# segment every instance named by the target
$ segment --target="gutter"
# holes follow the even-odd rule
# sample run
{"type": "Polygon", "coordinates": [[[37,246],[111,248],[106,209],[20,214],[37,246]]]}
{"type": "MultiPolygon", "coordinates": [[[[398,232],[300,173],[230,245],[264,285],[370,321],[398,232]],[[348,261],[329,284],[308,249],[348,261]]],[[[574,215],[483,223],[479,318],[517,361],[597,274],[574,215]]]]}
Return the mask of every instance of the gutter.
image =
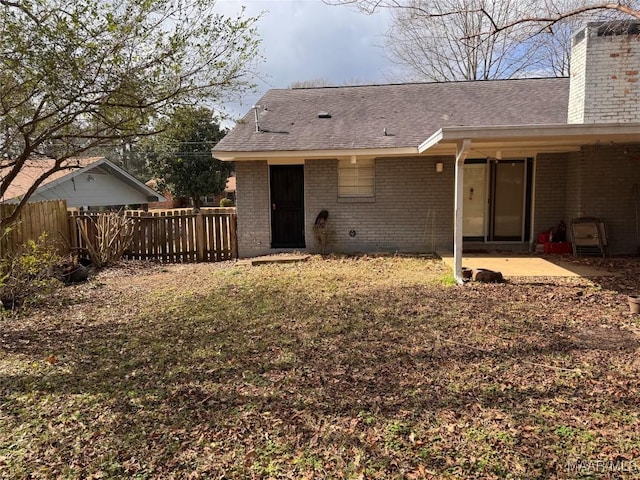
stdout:
{"type": "Polygon", "coordinates": [[[443,140],[444,136],[443,132],[443,128],[441,128],[433,134],[418,146],[418,153],[422,153],[439,144],[443,140]]]}
{"type": "Polygon", "coordinates": [[[446,143],[455,143],[472,137],[475,141],[498,141],[537,140],[541,141],[554,139],[579,140],[596,137],[619,137],[637,141],[640,135],[640,123],[629,123],[625,124],[611,123],[604,124],[565,124],[531,125],[483,126],[464,127],[460,126],[444,127],[438,130],[418,146],[419,154],[439,144],[446,143]]]}
{"type": "Polygon", "coordinates": [[[393,148],[370,148],[323,150],[319,149],[313,150],[303,150],[283,151],[279,150],[269,151],[249,151],[245,152],[212,150],[212,156],[218,160],[227,161],[240,161],[294,158],[307,160],[312,159],[329,159],[357,157],[385,157],[418,155],[418,148],[414,147],[395,147],[393,148]]]}
{"type": "Polygon", "coordinates": [[[536,148],[542,151],[559,151],[563,148],[572,148],[589,143],[613,141],[637,142],[640,137],[640,123],[618,124],[614,123],[596,124],[565,124],[540,125],[460,126],[441,127],[416,147],[331,149],[295,150],[234,151],[212,149],[213,157],[223,161],[239,161],[281,159],[328,159],[358,157],[376,157],[415,156],[427,153],[447,155],[455,155],[457,143],[472,138],[475,145],[492,142],[504,144],[506,149],[511,142],[513,148],[536,148]],[[518,141],[522,145],[515,145],[518,141]]]}

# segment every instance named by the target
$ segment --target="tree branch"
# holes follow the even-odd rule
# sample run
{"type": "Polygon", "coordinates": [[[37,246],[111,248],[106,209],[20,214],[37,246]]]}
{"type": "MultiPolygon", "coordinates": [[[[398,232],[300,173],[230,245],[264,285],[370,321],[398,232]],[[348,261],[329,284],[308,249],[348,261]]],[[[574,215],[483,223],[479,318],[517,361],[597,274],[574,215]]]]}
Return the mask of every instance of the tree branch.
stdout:
{"type": "Polygon", "coordinates": [[[485,10],[483,12],[493,25],[493,30],[485,33],[494,34],[512,28],[516,26],[528,23],[539,24],[544,24],[539,31],[539,33],[563,20],[573,17],[596,11],[606,10],[617,11],[640,20],[640,10],[636,10],[624,5],[617,3],[608,3],[581,7],[550,16],[527,16],[499,26],[495,22],[491,16],[485,10]]]}
{"type": "Polygon", "coordinates": [[[35,24],[40,24],[40,19],[33,14],[24,4],[23,2],[17,2],[6,0],[0,0],[0,5],[10,8],[14,8],[19,10],[30,18],[35,24]]]}

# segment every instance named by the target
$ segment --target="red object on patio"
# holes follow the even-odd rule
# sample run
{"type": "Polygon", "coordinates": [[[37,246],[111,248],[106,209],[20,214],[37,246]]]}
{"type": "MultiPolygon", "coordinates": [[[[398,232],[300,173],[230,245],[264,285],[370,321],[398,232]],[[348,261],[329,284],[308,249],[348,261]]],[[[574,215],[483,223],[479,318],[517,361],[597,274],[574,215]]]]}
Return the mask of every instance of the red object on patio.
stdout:
{"type": "Polygon", "coordinates": [[[550,232],[548,231],[543,231],[538,234],[538,238],[537,243],[542,244],[544,244],[549,243],[550,239],[550,232]]]}
{"type": "Polygon", "coordinates": [[[570,242],[544,242],[544,253],[563,254],[568,254],[573,253],[572,246],[570,242]]]}

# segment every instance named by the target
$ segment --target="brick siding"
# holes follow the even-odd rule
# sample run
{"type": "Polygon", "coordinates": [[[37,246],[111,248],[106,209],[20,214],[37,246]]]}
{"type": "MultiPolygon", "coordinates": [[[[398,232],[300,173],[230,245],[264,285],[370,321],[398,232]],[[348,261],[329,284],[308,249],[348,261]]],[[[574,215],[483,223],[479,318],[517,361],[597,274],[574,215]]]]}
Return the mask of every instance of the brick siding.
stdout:
{"type": "Polygon", "coordinates": [[[571,57],[571,73],[568,123],[619,123],[640,122],[640,35],[597,35],[597,28],[587,27],[585,33],[574,38],[571,57]]]}
{"type": "Polygon", "coordinates": [[[570,61],[571,69],[570,88],[568,110],[568,123],[584,123],[585,95],[586,68],[587,50],[587,40],[584,38],[578,42],[574,40],[571,51],[571,56],[570,61]]]}
{"type": "MultiPolygon", "coordinates": [[[[305,163],[305,218],[307,251],[318,252],[320,248],[313,231],[313,224],[318,213],[324,209],[329,211],[328,227],[333,234],[327,251],[340,252],[431,252],[435,250],[451,250],[453,241],[454,167],[453,158],[391,158],[377,159],[375,165],[375,196],[373,201],[339,198],[337,193],[338,183],[338,160],[312,160],[305,163]],[[444,162],[444,173],[435,173],[435,162],[444,162]],[[353,229],[355,237],[348,235],[353,229]]],[[[610,146],[586,146],[579,152],[560,154],[541,154],[536,158],[535,201],[533,240],[539,231],[547,230],[562,219],[569,225],[572,218],[583,216],[596,216],[605,220],[609,232],[610,252],[616,254],[637,253],[636,213],[640,214],[640,199],[636,196],[640,183],[640,145],[614,145],[610,146]]],[[[270,247],[270,200],[267,161],[236,162],[239,256],[244,257],[280,252],[270,247]]]]}
{"type": "Polygon", "coordinates": [[[236,172],[236,199],[238,230],[238,252],[240,257],[250,257],[268,253],[270,249],[270,200],[268,166],[266,161],[248,161],[244,162],[236,162],[235,166],[236,172]]]}
{"type": "Polygon", "coordinates": [[[565,213],[565,203],[567,192],[566,184],[567,154],[546,154],[537,156],[536,163],[536,170],[534,201],[535,206],[534,215],[534,231],[531,233],[534,241],[537,237],[537,233],[548,230],[555,225],[563,218],[567,223],[567,218],[564,217],[565,213]]]}
{"type": "Polygon", "coordinates": [[[375,201],[339,198],[337,193],[338,179],[338,160],[309,161],[305,166],[305,202],[307,207],[306,230],[307,246],[312,251],[319,251],[319,246],[313,232],[313,224],[318,213],[324,209],[329,211],[328,229],[333,233],[327,251],[350,252],[430,252],[443,248],[452,249],[453,226],[454,174],[453,159],[426,158],[391,158],[375,159],[375,201]],[[445,162],[445,167],[442,173],[435,172],[435,162],[445,162]],[[350,231],[357,233],[354,237],[349,236],[350,231]]]}
{"type": "Polygon", "coordinates": [[[612,254],[636,254],[638,247],[637,217],[640,213],[640,198],[638,198],[640,181],[640,145],[596,145],[583,147],[580,152],[554,155],[538,155],[536,169],[535,215],[534,233],[545,230],[562,219],[570,226],[571,219],[582,216],[593,216],[605,220],[609,237],[609,249],[612,254]]]}
{"type": "MultiPolygon", "coordinates": [[[[453,158],[419,158],[377,159],[375,163],[375,196],[372,200],[338,198],[338,160],[310,160],[305,163],[305,232],[307,251],[318,252],[320,247],[314,235],[313,226],[317,214],[324,209],[329,211],[328,229],[333,233],[327,251],[346,252],[431,252],[437,249],[452,249],[454,182],[453,158]],[[444,172],[435,172],[435,163],[441,161],[445,163],[444,172]],[[355,238],[349,235],[350,231],[356,231],[355,238]]],[[[266,161],[236,162],[239,256],[244,257],[262,255],[282,251],[270,248],[270,224],[268,166],[266,161]]]]}
{"type": "Polygon", "coordinates": [[[612,145],[614,146],[588,146],[583,148],[581,175],[582,181],[580,215],[600,217],[606,221],[610,244],[610,253],[635,253],[637,248],[636,233],[636,224],[637,218],[636,203],[639,199],[635,198],[634,192],[640,182],[640,146],[612,145]]]}

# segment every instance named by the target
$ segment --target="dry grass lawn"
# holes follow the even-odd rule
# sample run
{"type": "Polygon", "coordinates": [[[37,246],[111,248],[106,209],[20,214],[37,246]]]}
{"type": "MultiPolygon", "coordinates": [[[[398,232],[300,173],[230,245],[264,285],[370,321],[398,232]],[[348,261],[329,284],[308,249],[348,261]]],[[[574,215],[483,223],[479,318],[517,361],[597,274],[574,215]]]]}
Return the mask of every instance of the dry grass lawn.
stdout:
{"type": "MultiPolygon", "coordinates": [[[[516,280],[504,285],[453,285],[448,271],[440,261],[414,258],[314,258],[303,264],[238,267],[233,264],[140,267],[134,263],[100,273],[89,283],[62,289],[52,301],[23,315],[0,318],[0,478],[349,478],[353,479],[396,478],[640,478],[640,366],[638,321],[627,312],[626,292],[637,287],[629,277],[594,282],[556,279],[516,280]]],[[[604,265],[615,269],[624,265],[613,260],[604,265]]]]}

